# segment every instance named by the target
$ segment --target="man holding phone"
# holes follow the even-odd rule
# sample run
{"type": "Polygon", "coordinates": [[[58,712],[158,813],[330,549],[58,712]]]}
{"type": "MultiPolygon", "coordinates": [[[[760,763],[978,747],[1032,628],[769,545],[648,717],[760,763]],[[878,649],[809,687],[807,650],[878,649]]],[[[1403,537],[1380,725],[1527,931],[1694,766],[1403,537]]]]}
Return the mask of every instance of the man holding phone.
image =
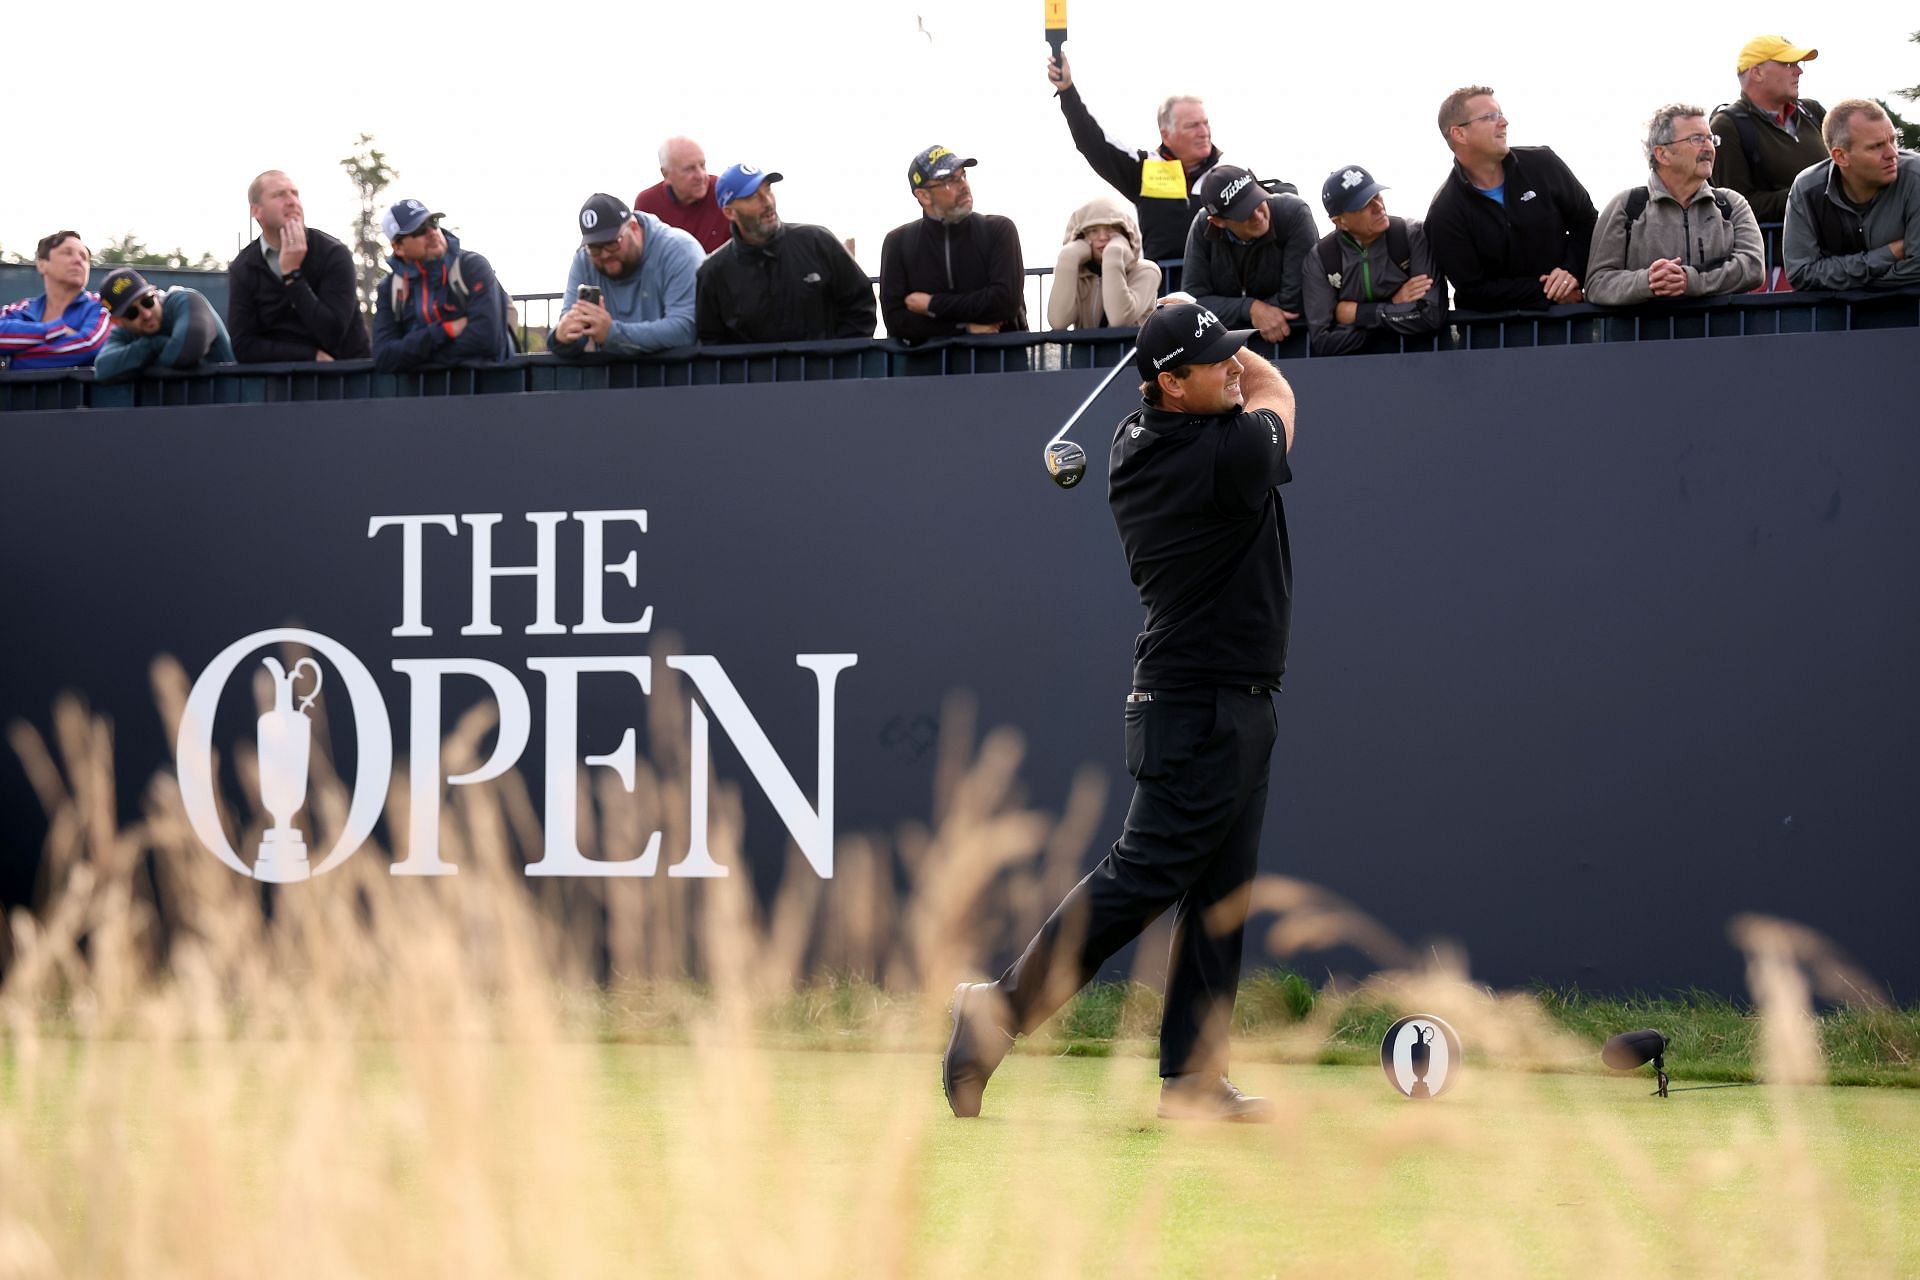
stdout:
{"type": "Polygon", "coordinates": [[[570,267],[565,297],[568,301],[548,341],[549,350],[562,357],[598,353],[630,355],[692,345],[695,340],[696,273],[704,254],[694,237],[645,213],[637,213],[611,194],[596,193],[582,205],[577,219],[582,242],[570,267]]]}

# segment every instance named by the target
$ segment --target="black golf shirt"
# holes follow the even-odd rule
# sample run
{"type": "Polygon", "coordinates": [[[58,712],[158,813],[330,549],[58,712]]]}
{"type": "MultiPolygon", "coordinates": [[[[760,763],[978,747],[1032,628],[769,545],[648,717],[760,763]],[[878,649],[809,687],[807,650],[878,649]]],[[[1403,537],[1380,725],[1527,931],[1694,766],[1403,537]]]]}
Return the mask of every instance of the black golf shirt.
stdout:
{"type": "Polygon", "coordinates": [[[1285,666],[1291,615],[1291,561],[1284,512],[1277,487],[1290,481],[1285,425],[1271,409],[1207,416],[1182,415],[1144,406],[1120,422],[1110,452],[1109,500],[1133,580],[1146,611],[1146,624],[1135,645],[1134,688],[1152,690],[1198,685],[1279,686],[1285,666]]]}

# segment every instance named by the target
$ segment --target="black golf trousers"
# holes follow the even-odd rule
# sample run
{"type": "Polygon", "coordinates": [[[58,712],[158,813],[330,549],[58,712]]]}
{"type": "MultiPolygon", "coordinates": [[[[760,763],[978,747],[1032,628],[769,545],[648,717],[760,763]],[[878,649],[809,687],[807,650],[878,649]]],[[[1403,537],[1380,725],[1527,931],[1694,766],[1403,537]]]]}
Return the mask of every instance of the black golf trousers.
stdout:
{"type": "Polygon", "coordinates": [[[1108,855],[1068,894],[999,982],[1020,1032],[1041,1025],[1118,951],[1170,906],[1175,915],[1161,1036],[1161,1075],[1226,1072],[1227,1034],[1241,966],[1248,886],[1255,873],[1277,725],[1271,692],[1240,685],[1156,691],[1152,701],[1129,701],[1126,711],[1126,765],[1137,782],[1123,832],[1108,855]]]}

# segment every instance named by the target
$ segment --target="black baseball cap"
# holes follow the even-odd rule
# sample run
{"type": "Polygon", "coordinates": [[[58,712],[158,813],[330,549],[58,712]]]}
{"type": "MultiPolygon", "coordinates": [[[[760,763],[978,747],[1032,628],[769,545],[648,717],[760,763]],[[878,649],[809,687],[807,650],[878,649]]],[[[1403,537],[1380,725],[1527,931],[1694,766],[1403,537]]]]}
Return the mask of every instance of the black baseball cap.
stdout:
{"type": "Polygon", "coordinates": [[[1142,378],[1151,381],[1163,370],[1190,364],[1210,364],[1225,360],[1243,348],[1257,331],[1251,329],[1229,330],[1212,311],[1193,303],[1178,303],[1157,307],[1141,326],[1137,337],[1136,368],[1142,378]]]}
{"type": "Polygon", "coordinates": [[[1250,171],[1234,166],[1221,164],[1215,166],[1204,175],[1199,185],[1200,196],[1209,214],[1226,221],[1239,222],[1251,218],[1255,209],[1269,194],[1250,171]]]}
{"type": "Polygon", "coordinates": [[[1323,207],[1330,216],[1337,216],[1356,211],[1366,205],[1376,193],[1386,189],[1385,185],[1376,181],[1366,169],[1357,165],[1347,165],[1333,171],[1324,182],[1322,192],[1323,207]]]}
{"type": "Polygon", "coordinates": [[[622,229],[633,216],[627,205],[616,197],[605,193],[594,193],[581,207],[577,218],[583,244],[588,245],[606,243],[618,237],[622,229]]]}
{"type": "Polygon", "coordinates": [[[157,290],[140,273],[129,267],[120,267],[111,272],[102,282],[99,295],[113,317],[123,319],[128,317],[141,298],[157,290]]]}
{"type": "Polygon", "coordinates": [[[961,157],[944,146],[934,145],[917,154],[910,163],[909,172],[910,187],[918,189],[929,183],[945,179],[961,169],[977,165],[977,159],[961,157]]]}

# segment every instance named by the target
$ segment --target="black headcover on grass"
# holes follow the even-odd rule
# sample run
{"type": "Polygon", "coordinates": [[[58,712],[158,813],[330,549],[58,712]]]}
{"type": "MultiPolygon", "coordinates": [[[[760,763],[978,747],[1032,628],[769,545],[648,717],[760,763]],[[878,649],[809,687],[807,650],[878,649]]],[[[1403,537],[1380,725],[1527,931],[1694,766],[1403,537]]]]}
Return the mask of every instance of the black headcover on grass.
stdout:
{"type": "Polygon", "coordinates": [[[1657,1075],[1659,1097],[1668,1096],[1668,1077],[1664,1067],[1663,1054],[1670,1040],[1658,1030],[1645,1029],[1616,1034],[1605,1042],[1601,1052],[1603,1063],[1610,1068],[1623,1071],[1635,1069],[1649,1062],[1654,1064],[1657,1075]]]}

